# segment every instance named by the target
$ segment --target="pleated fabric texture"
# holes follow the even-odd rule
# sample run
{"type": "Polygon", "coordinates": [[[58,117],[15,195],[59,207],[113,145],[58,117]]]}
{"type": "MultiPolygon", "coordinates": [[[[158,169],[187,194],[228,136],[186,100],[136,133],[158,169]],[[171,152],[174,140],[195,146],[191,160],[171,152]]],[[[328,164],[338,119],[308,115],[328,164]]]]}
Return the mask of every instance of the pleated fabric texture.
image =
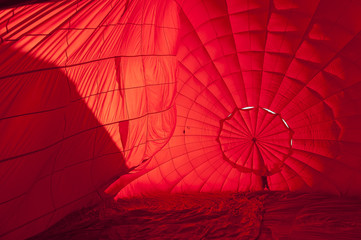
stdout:
{"type": "Polygon", "coordinates": [[[1,10],[0,15],[0,187],[0,239],[22,239],[44,230],[72,211],[97,202],[103,197],[104,188],[121,175],[149,159],[164,146],[174,131],[175,121],[175,109],[174,100],[176,87],[175,80],[176,65],[175,46],[178,34],[178,19],[176,3],[160,0],[104,1],[76,0],[42,3],[1,10]]]}
{"type": "Polygon", "coordinates": [[[176,130],[169,142],[138,175],[120,177],[125,181],[133,180],[118,193],[117,198],[137,196],[162,192],[180,193],[193,192],[246,191],[260,190],[313,191],[343,195],[361,195],[361,140],[361,113],[361,68],[360,64],[361,42],[361,21],[360,17],[361,1],[321,0],[297,0],[293,1],[281,0],[266,1],[250,0],[179,0],[181,29],[177,56],[179,63],[176,104],[177,110],[176,130]]]}

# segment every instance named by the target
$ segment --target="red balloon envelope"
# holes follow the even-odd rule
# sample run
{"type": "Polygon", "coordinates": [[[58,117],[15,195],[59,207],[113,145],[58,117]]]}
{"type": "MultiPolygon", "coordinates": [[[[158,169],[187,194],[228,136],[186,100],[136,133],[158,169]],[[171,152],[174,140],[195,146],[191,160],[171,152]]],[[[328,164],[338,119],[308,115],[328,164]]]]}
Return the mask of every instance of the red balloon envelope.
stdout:
{"type": "MultiPolygon", "coordinates": [[[[126,197],[161,192],[204,192],[261,190],[267,184],[271,190],[316,191],[345,195],[359,195],[361,191],[360,159],[361,153],[360,138],[360,111],[361,71],[359,57],[361,50],[361,21],[359,17],[361,3],[353,1],[237,1],[189,1],[179,1],[181,29],[178,53],[179,67],[176,103],[177,113],[176,129],[170,141],[140,173],[134,174],[135,180],[119,192],[118,197],[126,197]]],[[[121,180],[127,181],[131,176],[123,176],[121,180]]]]}
{"type": "Polygon", "coordinates": [[[75,0],[32,4],[0,10],[0,217],[0,238],[14,239],[28,237],[49,227],[70,212],[98,201],[102,198],[104,189],[118,198],[167,193],[213,192],[269,190],[312,191],[353,196],[361,194],[361,64],[360,60],[361,50],[361,2],[334,0],[276,0],[270,1],[248,0],[152,0],[109,0],[105,1],[75,0]]]}

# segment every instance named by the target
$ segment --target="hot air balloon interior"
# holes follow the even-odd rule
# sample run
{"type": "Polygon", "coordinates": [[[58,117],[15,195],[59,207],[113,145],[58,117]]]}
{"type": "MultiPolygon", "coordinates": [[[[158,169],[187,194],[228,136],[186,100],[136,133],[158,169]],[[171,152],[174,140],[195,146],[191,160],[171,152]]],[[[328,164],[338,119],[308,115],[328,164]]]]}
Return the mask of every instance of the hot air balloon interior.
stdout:
{"type": "Polygon", "coordinates": [[[15,0],[0,0],[0,239],[326,239],[361,239],[361,1],[355,0],[15,0]]]}

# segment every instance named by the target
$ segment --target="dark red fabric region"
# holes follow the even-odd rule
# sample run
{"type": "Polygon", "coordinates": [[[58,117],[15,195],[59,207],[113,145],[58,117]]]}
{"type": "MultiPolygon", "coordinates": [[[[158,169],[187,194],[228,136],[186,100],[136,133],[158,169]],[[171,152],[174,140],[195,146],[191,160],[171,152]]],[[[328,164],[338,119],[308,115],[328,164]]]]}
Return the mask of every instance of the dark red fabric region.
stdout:
{"type": "Polygon", "coordinates": [[[144,197],[118,201],[117,203],[107,202],[92,208],[85,209],[68,216],[56,225],[45,232],[31,239],[159,239],[257,239],[261,240],[278,239],[316,240],[325,239],[359,239],[361,232],[361,204],[359,199],[343,198],[318,194],[303,194],[279,192],[257,192],[244,194],[215,193],[162,195],[155,197],[144,197]]]}
{"type": "Polygon", "coordinates": [[[8,70],[9,75],[1,79],[1,85],[7,87],[1,88],[1,98],[0,143],[1,148],[0,173],[2,183],[0,187],[0,238],[6,239],[8,234],[13,239],[20,239],[32,233],[38,232],[58,221],[73,209],[88,206],[97,202],[105,196],[102,191],[112,179],[128,171],[123,154],[118,148],[106,130],[99,122],[87,105],[84,98],[79,95],[74,85],[63,72],[53,65],[35,59],[28,55],[18,52],[8,45],[2,45],[9,48],[5,51],[15,59],[14,63],[23,60],[46,71],[28,71],[24,67],[19,75],[8,70]]]}

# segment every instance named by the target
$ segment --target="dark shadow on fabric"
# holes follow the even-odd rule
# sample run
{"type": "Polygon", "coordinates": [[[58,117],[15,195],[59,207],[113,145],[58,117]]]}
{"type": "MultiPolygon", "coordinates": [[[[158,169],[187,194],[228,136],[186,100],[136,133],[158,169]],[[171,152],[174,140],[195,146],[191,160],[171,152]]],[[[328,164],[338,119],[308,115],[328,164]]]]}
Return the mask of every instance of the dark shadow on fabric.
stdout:
{"type": "MultiPolygon", "coordinates": [[[[28,237],[44,230],[72,211],[97,203],[105,197],[103,190],[113,181],[129,171],[127,167],[122,153],[105,128],[97,119],[86,103],[87,98],[82,98],[77,91],[76,87],[66,75],[65,69],[34,58],[27,54],[18,51],[11,48],[11,44],[5,43],[0,45],[0,140],[0,173],[2,177],[0,184],[0,238],[28,237]],[[22,232],[20,236],[16,235],[17,231],[22,232]]],[[[118,128],[124,125],[117,123],[113,124],[118,128]]]]}

